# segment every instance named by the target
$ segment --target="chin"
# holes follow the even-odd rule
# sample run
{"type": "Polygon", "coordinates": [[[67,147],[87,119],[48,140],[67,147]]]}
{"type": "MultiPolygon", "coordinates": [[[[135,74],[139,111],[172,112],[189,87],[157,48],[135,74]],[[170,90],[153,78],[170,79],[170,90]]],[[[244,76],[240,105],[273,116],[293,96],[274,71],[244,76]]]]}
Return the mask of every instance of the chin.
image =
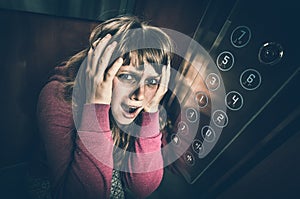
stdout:
{"type": "Polygon", "coordinates": [[[129,125],[136,119],[134,118],[127,118],[123,116],[121,114],[116,117],[114,117],[114,119],[118,125],[129,125]]]}
{"type": "Polygon", "coordinates": [[[123,120],[116,120],[116,122],[120,125],[129,125],[135,120],[130,119],[132,120],[121,119],[123,120]]]}

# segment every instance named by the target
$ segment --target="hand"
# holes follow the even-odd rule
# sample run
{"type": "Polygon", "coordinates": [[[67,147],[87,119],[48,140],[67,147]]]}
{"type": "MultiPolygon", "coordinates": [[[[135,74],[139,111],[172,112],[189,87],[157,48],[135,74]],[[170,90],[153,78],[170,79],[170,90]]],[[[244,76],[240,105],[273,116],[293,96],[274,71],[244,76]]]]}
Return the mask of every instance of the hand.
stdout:
{"type": "Polygon", "coordinates": [[[121,66],[122,66],[123,60],[122,58],[118,58],[113,64],[109,70],[105,73],[112,55],[117,43],[115,41],[108,45],[107,45],[111,38],[111,34],[107,34],[103,39],[95,41],[93,45],[96,49],[90,48],[87,57],[82,64],[86,64],[86,76],[85,80],[86,98],[86,103],[111,104],[112,88],[112,83],[113,79],[121,66]]]}
{"type": "Polygon", "coordinates": [[[162,73],[160,83],[158,88],[157,91],[154,96],[150,101],[144,108],[144,111],[147,112],[157,112],[158,110],[159,104],[161,100],[167,91],[168,89],[168,85],[170,77],[170,61],[167,66],[163,66],[162,71],[162,73]]]}

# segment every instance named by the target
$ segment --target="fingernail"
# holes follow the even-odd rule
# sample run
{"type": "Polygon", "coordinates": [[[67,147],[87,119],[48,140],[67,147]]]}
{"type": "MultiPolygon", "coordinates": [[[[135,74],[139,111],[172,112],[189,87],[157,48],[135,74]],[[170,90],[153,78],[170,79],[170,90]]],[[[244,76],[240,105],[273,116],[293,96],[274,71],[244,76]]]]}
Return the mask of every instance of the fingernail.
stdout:
{"type": "Polygon", "coordinates": [[[117,62],[122,63],[123,62],[123,58],[119,57],[121,58],[118,58],[117,62]]]}
{"type": "Polygon", "coordinates": [[[116,46],[117,44],[116,40],[115,42],[114,40],[112,43],[112,46],[116,46]]]}
{"type": "Polygon", "coordinates": [[[110,38],[111,36],[112,35],[108,33],[105,37],[106,38],[110,38]]]}

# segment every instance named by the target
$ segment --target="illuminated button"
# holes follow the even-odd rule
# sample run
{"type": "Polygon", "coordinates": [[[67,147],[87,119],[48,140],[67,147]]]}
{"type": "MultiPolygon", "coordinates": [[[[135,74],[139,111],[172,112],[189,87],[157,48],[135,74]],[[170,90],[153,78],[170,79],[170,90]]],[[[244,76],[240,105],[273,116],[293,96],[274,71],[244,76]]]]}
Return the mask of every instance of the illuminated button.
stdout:
{"type": "Polygon", "coordinates": [[[195,163],[195,159],[192,153],[188,151],[184,154],[184,159],[186,163],[190,166],[193,166],[195,163]]]}
{"type": "Polygon", "coordinates": [[[213,114],[212,118],[215,125],[222,128],[223,127],[225,127],[228,123],[228,117],[226,113],[224,111],[220,110],[216,110],[213,114]]]}
{"type": "Polygon", "coordinates": [[[197,121],[199,117],[199,114],[197,110],[193,108],[187,108],[186,111],[186,117],[189,122],[193,123],[197,121]]]}
{"type": "Polygon", "coordinates": [[[206,125],[207,126],[205,126],[201,129],[201,133],[204,140],[208,142],[213,142],[215,140],[216,136],[215,132],[214,131],[211,127],[206,125]]]}
{"type": "Polygon", "coordinates": [[[251,36],[251,32],[249,28],[246,26],[237,26],[233,31],[231,35],[231,43],[234,47],[239,48],[241,48],[247,45],[250,40],[251,36]]]}
{"type": "Polygon", "coordinates": [[[234,57],[232,53],[228,51],[223,51],[225,52],[220,53],[217,58],[217,64],[218,68],[222,71],[227,71],[231,69],[234,64],[234,57]]]}
{"type": "Polygon", "coordinates": [[[177,132],[183,134],[184,135],[188,134],[188,126],[184,121],[180,121],[177,126],[177,132]]]}
{"type": "Polygon", "coordinates": [[[239,110],[243,105],[243,98],[241,94],[236,91],[232,91],[228,93],[225,98],[225,103],[227,107],[231,110],[239,110]]]}
{"type": "Polygon", "coordinates": [[[259,60],[261,63],[266,64],[273,65],[277,63],[282,59],[283,55],[283,49],[281,45],[275,42],[270,42],[266,43],[260,48],[258,56],[259,60]]]}
{"type": "Polygon", "coordinates": [[[177,146],[180,144],[180,139],[178,135],[174,134],[172,134],[171,137],[172,143],[177,146]]]}
{"type": "Polygon", "coordinates": [[[200,154],[198,153],[202,152],[202,142],[200,140],[196,139],[195,139],[192,144],[192,147],[195,153],[200,154]]]}
{"type": "Polygon", "coordinates": [[[205,82],[207,87],[210,91],[213,91],[219,88],[220,84],[220,79],[218,75],[214,73],[210,73],[206,78],[205,82]]]}
{"type": "Polygon", "coordinates": [[[208,96],[203,92],[197,92],[196,95],[195,99],[199,107],[202,108],[206,107],[206,106],[208,103],[208,96]]]}
{"type": "Polygon", "coordinates": [[[261,76],[259,72],[253,69],[247,69],[241,74],[240,79],[240,83],[243,88],[247,90],[254,90],[260,86],[261,82],[261,76]]]}

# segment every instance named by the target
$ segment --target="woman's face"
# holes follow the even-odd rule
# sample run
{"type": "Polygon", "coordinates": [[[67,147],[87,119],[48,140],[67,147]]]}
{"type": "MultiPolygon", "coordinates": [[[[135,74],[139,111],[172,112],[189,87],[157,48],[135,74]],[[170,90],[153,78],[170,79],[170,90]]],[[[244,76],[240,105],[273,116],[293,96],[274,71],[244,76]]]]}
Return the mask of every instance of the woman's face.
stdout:
{"type": "Polygon", "coordinates": [[[136,64],[131,61],[129,65],[125,65],[120,68],[118,72],[113,81],[113,88],[111,105],[111,109],[113,116],[115,120],[118,124],[125,125],[130,124],[150,101],[154,96],[157,90],[160,79],[160,75],[156,72],[152,65],[147,62],[144,62],[144,66],[142,70],[137,67],[136,64]]]}

